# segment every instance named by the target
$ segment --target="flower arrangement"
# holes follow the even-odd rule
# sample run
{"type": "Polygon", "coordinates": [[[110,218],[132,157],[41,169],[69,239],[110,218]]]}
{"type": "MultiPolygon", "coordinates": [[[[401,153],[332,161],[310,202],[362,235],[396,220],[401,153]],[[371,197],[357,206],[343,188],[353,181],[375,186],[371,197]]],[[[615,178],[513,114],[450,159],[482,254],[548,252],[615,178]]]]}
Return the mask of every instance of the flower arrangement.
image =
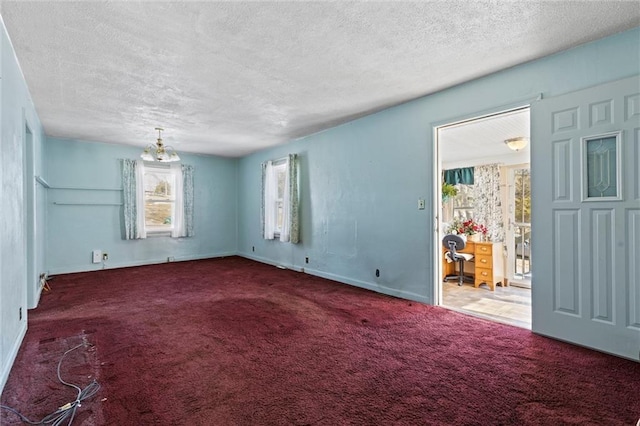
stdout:
{"type": "Polygon", "coordinates": [[[478,223],[471,219],[464,221],[458,218],[453,221],[448,230],[449,233],[454,233],[460,235],[464,234],[470,236],[475,234],[480,233],[486,237],[488,230],[486,226],[478,223]]]}

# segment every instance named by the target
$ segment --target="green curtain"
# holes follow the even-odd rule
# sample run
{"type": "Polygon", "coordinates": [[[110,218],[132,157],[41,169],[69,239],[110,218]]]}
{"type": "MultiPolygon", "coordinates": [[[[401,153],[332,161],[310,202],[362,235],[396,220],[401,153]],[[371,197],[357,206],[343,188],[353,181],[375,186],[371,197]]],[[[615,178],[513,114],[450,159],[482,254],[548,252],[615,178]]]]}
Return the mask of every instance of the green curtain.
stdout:
{"type": "Polygon", "coordinates": [[[189,237],[194,236],[194,167],[190,165],[182,164],[183,189],[184,219],[184,236],[189,237]]]}
{"type": "Polygon", "coordinates": [[[468,167],[466,168],[461,168],[446,170],[444,170],[444,182],[453,185],[459,184],[474,185],[474,167],[468,167]]]}
{"type": "Polygon", "coordinates": [[[299,204],[298,181],[299,167],[297,154],[289,154],[289,171],[288,169],[289,176],[288,183],[289,181],[289,189],[288,187],[290,205],[289,210],[290,232],[290,242],[296,244],[300,242],[299,217],[299,204]]]}

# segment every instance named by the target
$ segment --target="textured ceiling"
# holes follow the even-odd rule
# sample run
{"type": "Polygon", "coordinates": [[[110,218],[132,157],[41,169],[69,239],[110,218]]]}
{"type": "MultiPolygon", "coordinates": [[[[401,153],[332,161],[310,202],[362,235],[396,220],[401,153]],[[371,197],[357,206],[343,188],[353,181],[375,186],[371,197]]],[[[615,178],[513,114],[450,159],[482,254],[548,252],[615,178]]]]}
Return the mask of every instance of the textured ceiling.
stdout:
{"type": "Polygon", "coordinates": [[[322,130],[352,119],[505,68],[640,25],[640,9],[636,1],[464,1],[371,3],[367,2],[287,2],[11,1],[1,0],[0,9],[40,117],[48,136],[140,145],[155,141],[154,126],[165,127],[164,140],[180,151],[238,156],[322,130]]]}

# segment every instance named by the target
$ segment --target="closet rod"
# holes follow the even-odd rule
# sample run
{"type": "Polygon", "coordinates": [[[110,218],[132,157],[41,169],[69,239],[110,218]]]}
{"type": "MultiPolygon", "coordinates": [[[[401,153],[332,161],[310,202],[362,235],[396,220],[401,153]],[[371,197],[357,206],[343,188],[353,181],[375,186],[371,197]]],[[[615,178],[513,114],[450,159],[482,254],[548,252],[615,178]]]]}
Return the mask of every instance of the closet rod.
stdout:
{"type": "Polygon", "coordinates": [[[79,206],[121,206],[124,204],[122,203],[84,203],[64,202],[53,202],[54,205],[79,206]]]}

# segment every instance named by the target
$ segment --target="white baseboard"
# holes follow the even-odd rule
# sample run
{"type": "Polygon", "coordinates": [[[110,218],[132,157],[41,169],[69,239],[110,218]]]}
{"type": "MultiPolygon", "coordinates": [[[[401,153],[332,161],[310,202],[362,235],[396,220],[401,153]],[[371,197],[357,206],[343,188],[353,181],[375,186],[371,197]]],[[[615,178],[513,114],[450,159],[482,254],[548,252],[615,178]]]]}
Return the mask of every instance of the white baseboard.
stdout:
{"type": "Polygon", "coordinates": [[[277,262],[270,259],[250,254],[244,253],[237,253],[238,256],[247,258],[248,259],[256,261],[278,267],[280,267],[296,271],[297,272],[305,272],[304,268],[301,268],[289,263],[277,262]]]}
{"type": "Polygon", "coordinates": [[[414,293],[387,287],[376,283],[371,283],[342,276],[322,271],[304,268],[304,272],[308,274],[320,277],[366,289],[376,292],[404,299],[411,300],[428,304],[432,304],[432,300],[422,295],[414,293]]]}
{"type": "Polygon", "coordinates": [[[40,283],[37,287],[37,290],[33,301],[28,301],[27,309],[33,309],[37,307],[38,306],[42,291],[43,287],[40,283]]]}
{"type": "Polygon", "coordinates": [[[305,273],[338,282],[362,288],[376,292],[404,299],[416,301],[428,304],[433,304],[431,299],[415,293],[395,289],[383,286],[379,284],[362,281],[339,275],[307,268],[302,268],[294,265],[278,262],[274,262],[273,260],[245,253],[238,253],[238,256],[244,257],[253,260],[263,263],[279,267],[284,267],[299,272],[305,273]]]}
{"type": "Polygon", "coordinates": [[[8,379],[11,369],[16,358],[22,342],[26,334],[27,328],[27,323],[26,319],[21,323],[23,324],[21,329],[16,340],[14,341],[5,363],[2,367],[0,377],[0,394],[1,394],[8,379]]]}
{"type": "MultiPolygon", "coordinates": [[[[115,262],[105,262],[105,267],[103,268],[101,262],[100,264],[82,265],[69,267],[53,268],[48,271],[48,276],[50,276],[71,273],[97,271],[101,270],[140,266],[155,264],[168,263],[167,258],[160,259],[150,259],[138,261],[115,262]]],[[[203,254],[197,255],[176,257],[170,262],[175,262],[207,259],[212,258],[227,257],[237,255],[237,252],[221,252],[219,253],[203,254]]]]}

